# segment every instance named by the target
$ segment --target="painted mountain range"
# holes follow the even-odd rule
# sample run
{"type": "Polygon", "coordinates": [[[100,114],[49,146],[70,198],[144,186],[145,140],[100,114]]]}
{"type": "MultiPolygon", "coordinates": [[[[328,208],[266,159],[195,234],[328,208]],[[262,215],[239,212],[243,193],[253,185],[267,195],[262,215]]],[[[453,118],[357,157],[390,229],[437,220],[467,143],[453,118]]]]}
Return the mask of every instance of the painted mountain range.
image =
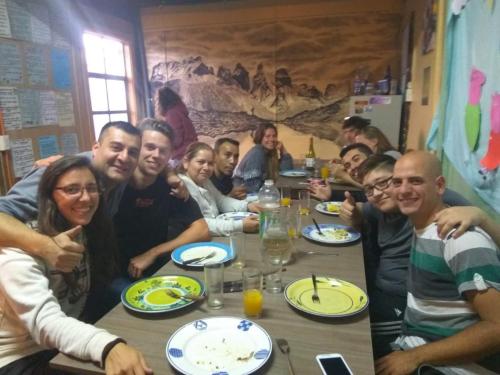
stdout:
{"type": "Polygon", "coordinates": [[[324,93],[313,85],[303,84],[295,84],[287,69],[283,67],[273,70],[261,62],[253,72],[240,63],[235,63],[233,67],[222,66],[214,67],[205,63],[202,57],[198,56],[179,61],[160,62],[153,67],[150,81],[154,90],[166,84],[180,94],[189,109],[191,118],[199,134],[206,135],[215,138],[227,133],[229,128],[233,132],[246,132],[254,129],[260,122],[269,121],[283,124],[298,131],[334,141],[338,138],[340,123],[345,115],[345,104],[347,100],[345,92],[339,93],[335,84],[327,84],[324,93]]]}

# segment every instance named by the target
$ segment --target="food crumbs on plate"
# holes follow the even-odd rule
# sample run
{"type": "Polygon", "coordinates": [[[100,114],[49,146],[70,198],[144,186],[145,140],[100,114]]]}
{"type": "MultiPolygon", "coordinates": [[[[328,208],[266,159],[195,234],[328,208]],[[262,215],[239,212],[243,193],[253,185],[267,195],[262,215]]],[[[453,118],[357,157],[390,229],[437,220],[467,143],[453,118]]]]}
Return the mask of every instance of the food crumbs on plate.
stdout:
{"type": "Polygon", "coordinates": [[[247,361],[251,359],[253,357],[254,353],[253,350],[248,356],[244,356],[238,357],[235,359],[238,361],[247,361]]]}

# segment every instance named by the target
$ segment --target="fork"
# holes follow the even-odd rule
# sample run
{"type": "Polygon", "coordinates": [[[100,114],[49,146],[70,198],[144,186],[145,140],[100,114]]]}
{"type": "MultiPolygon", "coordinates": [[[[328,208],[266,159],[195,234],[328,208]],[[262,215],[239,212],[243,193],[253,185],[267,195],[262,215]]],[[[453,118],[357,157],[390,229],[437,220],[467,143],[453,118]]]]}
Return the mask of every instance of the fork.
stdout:
{"type": "Polygon", "coordinates": [[[205,256],[194,258],[187,260],[182,262],[183,265],[190,265],[194,263],[199,263],[206,260],[211,258],[215,256],[216,255],[216,251],[212,251],[212,252],[208,254],[205,256]]]}
{"type": "Polygon", "coordinates": [[[171,289],[166,289],[165,292],[168,295],[173,298],[180,299],[182,299],[190,301],[196,301],[201,300],[205,298],[203,295],[198,296],[190,293],[182,295],[178,293],[171,289]]]}
{"type": "Polygon", "coordinates": [[[290,350],[287,340],[282,338],[277,338],[276,341],[281,352],[287,356],[288,365],[289,373],[291,375],[295,375],[291,361],[289,356],[290,350]]]}
{"type": "Polygon", "coordinates": [[[312,295],[312,299],[313,303],[320,303],[320,299],[318,295],[317,287],[317,283],[315,274],[312,274],[312,280],[314,291],[312,295]]]}

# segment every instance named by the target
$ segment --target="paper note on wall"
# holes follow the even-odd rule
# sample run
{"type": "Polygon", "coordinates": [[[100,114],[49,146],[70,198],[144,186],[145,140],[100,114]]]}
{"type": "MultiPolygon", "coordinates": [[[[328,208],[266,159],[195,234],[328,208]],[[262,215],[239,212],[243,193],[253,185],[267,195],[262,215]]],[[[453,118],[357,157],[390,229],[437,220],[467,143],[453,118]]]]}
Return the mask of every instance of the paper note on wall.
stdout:
{"type": "Polygon", "coordinates": [[[6,0],[0,0],[0,37],[11,37],[11,33],[10,24],[7,11],[6,0]]]}
{"type": "Polygon", "coordinates": [[[44,48],[40,46],[33,45],[26,47],[25,51],[26,71],[27,71],[28,83],[33,86],[48,86],[48,66],[47,59],[44,52],[44,48]]]}
{"type": "Polygon", "coordinates": [[[76,133],[65,133],[67,134],[62,134],[60,138],[61,146],[61,150],[64,155],[73,155],[78,153],[79,151],[78,138],[76,133]]]}
{"type": "Polygon", "coordinates": [[[40,111],[40,95],[38,91],[25,89],[26,90],[18,90],[18,97],[20,109],[21,110],[22,126],[23,128],[27,128],[39,126],[41,124],[40,111]]]}
{"type": "Polygon", "coordinates": [[[25,4],[18,0],[7,0],[7,7],[11,30],[12,37],[18,39],[30,41],[32,33],[31,32],[31,16],[25,4]]]}
{"type": "Polygon", "coordinates": [[[16,89],[12,87],[0,87],[0,107],[3,114],[4,126],[7,131],[11,130],[20,129],[22,128],[21,114],[16,89]]]}
{"type": "Polygon", "coordinates": [[[15,177],[21,177],[32,169],[34,162],[34,158],[32,141],[29,137],[25,139],[17,139],[11,140],[10,144],[11,148],[11,152],[13,163],[15,177]]]}
{"type": "Polygon", "coordinates": [[[47,7],[43,3],[31,2],[29,5],[29,10],[31,15],[30,20],[31,29],[32,33],[32,38],[33,42],[43,44],[49,44],[51,40],[51,33],[50,26],[49,11],[47,7]]]}
{"type": "Polygon", "coordinates": [[[52,74],[53,80],[53,84],[55,88],[63,90],[67,90],[71,89],[72,85],[72,74],[70,54],[68,50],[53,48],[51,52],[52,74]]]}
{"type": "Polygon", "coordinates": [[[56,102],[57,108],[58,124],[62,127],[70,127],[75,125],[73,104],[72,95],[70,92],[56,92],[56,102]]]}
{"type": "Polygon", "coordinates": [[[44,136],[38,137],[38,141],[40,158],[46,158],[50,156],[56,155],[60,153],[57,138],[55,135],[47,135],[49,136],[44,136]]]}
{"type": "Polygon", "coordinates": [[[54,125],[58,123],[57,110],[56,99],[54,91],[40,91],[40,118],[41,124],[46,125],[54,125]]]}
{"type": "Polygon", "coordinates": [[[18,45],[14,43],[8,42],[0,42],[0,83],[9,85],[11,84],[16,85],[22,83],[22,64],[20,52],[18,45]]]}

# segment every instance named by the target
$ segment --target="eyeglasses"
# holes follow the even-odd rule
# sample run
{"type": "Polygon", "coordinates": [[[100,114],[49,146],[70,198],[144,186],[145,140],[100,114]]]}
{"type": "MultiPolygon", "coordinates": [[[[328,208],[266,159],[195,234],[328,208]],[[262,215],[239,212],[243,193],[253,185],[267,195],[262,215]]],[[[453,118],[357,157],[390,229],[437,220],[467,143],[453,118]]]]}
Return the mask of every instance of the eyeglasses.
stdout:
{"type": "Polygon", "coordinates": [[[375,189],[382,191],[388,188],[391,184],[393,176],[388,177],[388,178],[378,181],[374,184],[364,185],[363,188],[365,195],[368,197],[373,195],[375,189]]]}
{"type": "Polygon", "coordinates": [[[89,195],[93,195],[101,193],[97,184],[89,184],[85,186],[83,186],[75,184],[70,185],[59,187],[55,187],[55,190],[61,190],[66,194],[69,196],[78,197],[76,196],[80,197],[83,193],[85,190],[89,195]]]}

